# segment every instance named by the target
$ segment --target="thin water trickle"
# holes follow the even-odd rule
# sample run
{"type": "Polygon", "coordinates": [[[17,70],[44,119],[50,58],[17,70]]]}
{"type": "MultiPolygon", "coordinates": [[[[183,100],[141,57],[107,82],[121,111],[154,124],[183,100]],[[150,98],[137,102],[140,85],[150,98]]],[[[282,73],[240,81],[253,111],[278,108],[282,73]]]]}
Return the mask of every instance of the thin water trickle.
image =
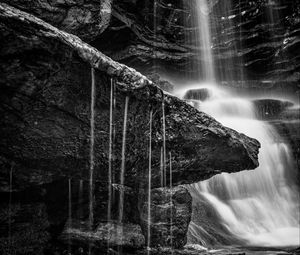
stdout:
{"type": "MultiPolygon", "coordinates": [[[[72,193],[71,180],[69,177],[68,182],[68,228],[71,229],[72,227],[72,193]]],[[[72,251],[71,244],[71,235],[70,233],[72,232],[69,232],[68,237],[68,252],[70,255],[72,251]]]]}
{"type": "Polygon", "coordinates": [[[121,164],[120,183],[121,187],[120,188],[119,210],[119,218],[118,220],[121,225],[123,221],[124,201],[124,181],[125,173],[126,151],[126,136],[127,128],[128,108],[129,98],[127,95],[125,99],[124,114],[123,131],[122,146],[122,150],[121,155],[122,153],[121,164]]]}
{"type": "Polygon", "coordinates": [[[78,197],[78,206],[79,204],[78,213],[78,218],[81,219],[83,215],[82,207],[83,197],[83,180],[79,180],[79,184],[78,197]]]}
{"type": "Polygon", "coordinates": [[[163,185],[165,188],[167,184],[166,171],[167,171],[166,168],[166,131],[165,114],[165,102],[164,97],[163,95],[162,104],[162,119],[163,143],[163,185]]]}
{"type": "Polygon", "coordinates": [[[111,77],[111,82],[110,101],[110,112],[109,131],[109,142],[108,161],[108,204],[107,221],[110,222],[111,220],[111,215],[112,195],[112,152],[113,128],[113,103],[114,99],[113,97],[114,89],[114,85],[113,80],[111,77]]]}
{"type": "Polygon", "coordinates": [[[91,104],[90,108],[91,112],[90,121],[90,161],[89,182],[89,229],[92,230],[93,226],[93,222],[94,218],[93,213],[93,187],[94,183],[93,179],[94,175],[94,145],[95,117],[95,72],[94,68],[91,68],[91,104]]]}
{"type": "Polygon", "coordinates": [[[150,254],[151,235],[151,186],[152,160],[152,122],[153,112],[154,111],[150,110],[150,114],[149,129],[149,154],[148,159],[149,157],[148,174],[148,206],[147,211],[148,209],[147,215],[148,213],[147,220],[147,254],[150,254]]]}
{"type": "Polygon", "coordinates": [[[173,254],[173,229],[172,231],[173,223],[173,213],[172,206],[173,202],[172,198],[173,190],[172,192],[173,187],[172,168],[172,154],[173,153],[169,152],[169,177],[170,195],[170,203],[171,207],[170,216],[170,244],[172,251],[171,249],[171,254],[173,254]]]}
{"type": "Polygon", "coordinates": [[[8,232],[9,250],[10,250],[12,246],[12,190],[13,172],[13,166],[11,166],[9,176],[9,200],[8,217],[8,232]]]}
{"type": "Polygon", "coordinates": [[[165,186],[164,185],[164,173],[163,169],[164,171],[163,166],[163,147],[159,148],[161,149],[160,152],[160,175],[161,187],[165,186]]]}

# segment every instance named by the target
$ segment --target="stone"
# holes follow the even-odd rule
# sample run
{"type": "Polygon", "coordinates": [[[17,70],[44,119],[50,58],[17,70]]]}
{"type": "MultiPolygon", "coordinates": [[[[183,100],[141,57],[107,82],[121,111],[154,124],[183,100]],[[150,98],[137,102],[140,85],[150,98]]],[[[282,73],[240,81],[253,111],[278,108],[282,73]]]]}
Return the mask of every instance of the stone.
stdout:
{"type": "MultiPolygon", "coordinates": [[[[151,232],[151,246],[158,247],[165,247],[182,248],[186,243],[186,233],[187,233],[191,215],[192,205],[192,199],[186,188],[182,186],[178,186],[172,189],[160,188],[151,190],[151,222],[150,226],[151,232]]],[[[141,205],[140,213],[142,229],[145,234],[147,234],[148,219],[147,214],[148,208],[147,199],[144,199],[144,201],[141,205]]]]}

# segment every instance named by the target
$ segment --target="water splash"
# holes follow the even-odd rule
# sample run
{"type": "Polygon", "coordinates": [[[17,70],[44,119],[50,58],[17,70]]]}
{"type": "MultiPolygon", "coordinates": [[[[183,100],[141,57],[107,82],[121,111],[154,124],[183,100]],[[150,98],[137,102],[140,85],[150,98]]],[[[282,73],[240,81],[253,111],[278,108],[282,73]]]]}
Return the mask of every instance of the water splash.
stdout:
{"type": "Polygon", "coordinates": [[[147,254],[150,254],[151,235],[151,179],[152,161],[152,122],[153,112],[154,111],[150,110],[149,133],[149,155],[148,176],[148,210],[147,215],[148,213],[147,220],[147,254]]]}

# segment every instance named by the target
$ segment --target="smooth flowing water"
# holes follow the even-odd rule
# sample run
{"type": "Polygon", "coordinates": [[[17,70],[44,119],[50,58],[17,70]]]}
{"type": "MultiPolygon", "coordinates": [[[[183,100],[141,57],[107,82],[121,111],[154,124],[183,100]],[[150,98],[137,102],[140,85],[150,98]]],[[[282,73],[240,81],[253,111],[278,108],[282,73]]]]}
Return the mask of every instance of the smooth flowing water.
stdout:
{"type": "Polygon", "coordinates": [[[148,202],[147,215],[148,213],[147,220],[147,241],[148,255],[150,251],[151,235],[151,186],[152,160],[152,122],[153,112],[151,109],[150,113],[149,122],[149,149],[148,158],[149,162],[148,169],[148,202]]]}
{"type": "MultiPolygon", "coordinates": [[[[280,246],[299,245],[299,200],[297,189],[293,184],[288,182],[286,177],[289,173],[294,171],[294,166],[291,152],[287,144],[282,142],[280,143],[275,142],[282,140],[274,129],[268,123],[256,120],[256,114],[250,100],[236,97],[211,85],[209,89],[210,91],[210,99],[199,103],[199,109],[214,117],[225,126],[232,128],[251,137],[256,138],[261,144],[259,159],[260,166],[256,170],[230,174],[225,173],[194,185],[189,188],[193,196],[200,196],[210,204],[214,209],[220,222],[235,238],[240,240],[249,245],[274,246],[280,246]]],[[[194,239],[203,240],[199,231],[197,231],[197,222],[192,223],[190,229],[190,233],[194,239]]]]}
{"type": "Polygon", "coordinates": [[[209,8],[207,0],[200,0],[196,1],[196,7],[198,11],[197,19],[198,27],[199,27],[201,36],[197,36],[198,42],[198,43],[201,49],[202,61],[203,61],[202,68],[203,80],[212,82],[215,78],[214,64],[212,50],[211,36],[209,16],[209,8]]]}

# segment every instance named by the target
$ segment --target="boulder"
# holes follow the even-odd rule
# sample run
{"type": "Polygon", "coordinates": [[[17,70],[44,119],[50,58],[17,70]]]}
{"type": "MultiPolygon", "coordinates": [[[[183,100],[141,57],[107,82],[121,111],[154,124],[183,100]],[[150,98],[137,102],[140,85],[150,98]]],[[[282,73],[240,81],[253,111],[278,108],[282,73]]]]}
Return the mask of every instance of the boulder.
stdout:
{"type": "MultiPolygon", "coordinates": [[[[114,186],[115,198],[112,215],[113,219],[117,218],[118,191],[125,188],[125,194],[130,194],[126,203],[132,204],[131,196],[135,199],[136,207],[127,206],[123,223],[144,226],[140,221],[139,206],[144,200],[139,199],[139,190],[144,190],[147,184],[149,133],[149,113],[153,111],[152,156],[152,188],[161,188],[160,176],[161,148],[163,144],[162,115],[162,104],[165,108],[166,134],[166,151],[171,152],[173,169],[173,186],[192,183],[206,179],[223,171],[232,172],[256,168],[258,164],[257,156],[260,144],[255,140],[223,126],[214,119],[173,96],[165,93],[143,75],[135,70],[113,60],[73,35],[58,29],[36,17],[0,2],[0,76],[0,166],[1,196],[6,198],[0,203],[6,207],[13,204],[42,204],[46,209],[46,218],[50,225],[44,233],[51,236],[51,242],[57,244],[57,238],[63,231],[69,217],[69,204],[71,200],[71,214],[74,219],[85,222],[88,218],[89,188],[89,171],[91,163],[94,164],[94,182],[93,189],[95,222],[91,234],[73,231],[76,237],[80,238],[90,234],[95,238],[107,228],[106,222],[108,194],[108,164],[110,96],[113,86],[113,131],[112,182],[119,185],[122,154],[122,137],[124,123],[125,101],[129,98],[125,160],[125,170],[124,187],[114,186]],[[91,81],[95,81],[94,163],[90,161],[91,126],[91,81]],[[11,190],[12,201],[8,198],[11,190]],[[68,189],[71,182],[71,193],[68,189]]],[[[153,195],[164,202],[171,196],[179,221],[174,223],[174,244],[178,247],[185,245],[184,234],[188,225],[190,209],[185,203],[180,202],[180,196],[189,197],[188,193],[179,188],[173,192],[155,191],[153,195]]],[[[134,238],[140,246],[142,238],[140,234],[134,238]]],[[[155,231],[157,238],[164,228],[155,231]]],[[[167,244],[168,240],[161,240],[161,244],[167,244]]],[[[5,229],[1,236],[8,236],[5,229]]],[[[168,223],[167,218],[162,218],[163,222],[168,223]]]]}

